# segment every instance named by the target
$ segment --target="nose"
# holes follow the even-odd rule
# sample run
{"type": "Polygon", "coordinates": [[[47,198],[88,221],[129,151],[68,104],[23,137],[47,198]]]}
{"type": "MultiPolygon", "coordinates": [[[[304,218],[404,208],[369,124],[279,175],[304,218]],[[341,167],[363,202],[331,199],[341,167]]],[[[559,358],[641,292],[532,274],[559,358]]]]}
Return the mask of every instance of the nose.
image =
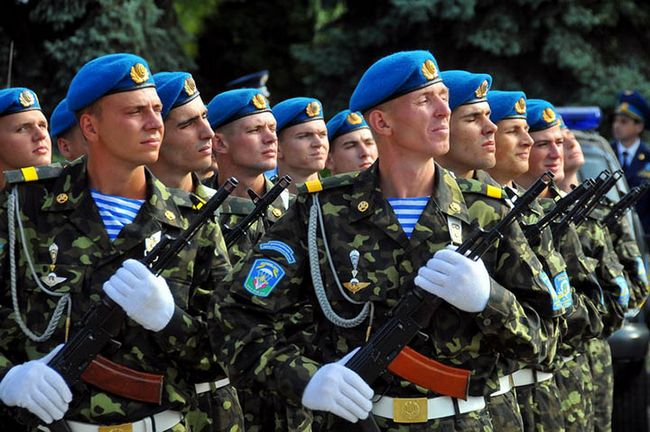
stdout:
{"type": "Polygon", "coordinates": [[[277,135],[275,131],[268,128],[264,130],[263,136],[263,140],[264,144],[272,144],[277,143],[277,135]]]}
{"type": "Polygon", "coordinates": [[[440,98],[438,98],[438,102],[435,107],[434,116],[439,118],[450,117],[451,113],[451,110],[449,106],[449,102],[447,100],[440,98]]]}
{"type": "Polygon", "coordinates": [[[523,132],[521,143],[521,145],[526,147],[530,147],[533,145],[534,141],[528,132],[523,132]]]}
{"type": "Polygon", "coordinates": [[[33,129],[35,129],[33,140],[37,142],[45,140],[49,135],[49,134],[46,128],[38,127],[37,127],[33,129]]]}
{"type": "Polygon", "coordinates": [[[562,149],[562,145],[559,145],[555,143],[551,143],[551,151],[549,152],[549,156],[553,159],[557,159],[561,158],[563,154],[562,149]]]}
{"type": "Polygon", "coordinates": [[[200,138],[206,140],[211,140],[214,135],[214,133],[207,119],[202,119],[201,129],[200,134],[200,138]]]}
{"type": "Polygon", "coordinates": [[[483,133],[486,135],[493,135],[497,131],[497,127],[495,123],[494,123],[490,120],[489,116],[485,116],[485,125],[483,129],[483,133]]]}
{"type": "Polygon", "coordinates": [[[152,108],[148,110],[147,115],[145,127],[147,130],[164,129],[164,124],[161,113],[152,108]]]}

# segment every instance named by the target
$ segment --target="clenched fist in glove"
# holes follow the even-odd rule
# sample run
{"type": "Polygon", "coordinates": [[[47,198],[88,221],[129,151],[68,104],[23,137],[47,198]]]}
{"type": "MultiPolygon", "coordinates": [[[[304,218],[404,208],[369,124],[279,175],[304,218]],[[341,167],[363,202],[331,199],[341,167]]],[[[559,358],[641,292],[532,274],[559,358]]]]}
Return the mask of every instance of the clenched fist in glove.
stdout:
{"type": "Polygon", "coordinates": [[[53,358],[63,345],[60,345],[43,358],[26,362],[12,367],[0,382],[0,399],[5,405],[25,408],[37,416],[47,424],[63,418],[72,399],[72,393],[60,374],[46,364],[53,358]]]}
{"type": "Polygon", "coordinates": [[[327,411],[354,423],[361,419],[366,419],[373,405],[371,400],[374,394],[373,390],[369,387],[357,373],[343,365],[351,358],[358,349],[357,348],[335,363],[329,363],[318,369],[305,388],[302,398],[302,403],[307,409],[327,411]]]}
{"type": "Polygon", "coordinates": [[[123,308],[129,317],[146,329],[156,332],[162,330],[169,322],[173,315],[175,306],[173,297],[164,278],[155,276],[147,267],[138,261],[131,259],[125,261],[120,269],[103,285],[103,289],[110,298],[123,308]]]}
{"type": "Polygon", "coordinates": [[[485,309],[490,295],[490,277],[481,259],[474,261],[455,251],[455,247],[449,245],[447,248],[437,251],[427,264],[419,269],[414,282],[420,288],[443,299],[459,309],[468,312],[480,312],[485,309]]]}

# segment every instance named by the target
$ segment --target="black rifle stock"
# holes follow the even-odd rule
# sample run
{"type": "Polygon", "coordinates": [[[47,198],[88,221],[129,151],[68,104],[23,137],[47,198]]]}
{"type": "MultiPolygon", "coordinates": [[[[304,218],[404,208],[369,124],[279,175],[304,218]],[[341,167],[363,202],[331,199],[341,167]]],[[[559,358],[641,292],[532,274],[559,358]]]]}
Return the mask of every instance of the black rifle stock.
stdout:
{"type": "Polygon", "coordinates": [[[612,208],[605,218],[603,218],[603,224],[610,228],[626,213],[628,209],[632,208],[650,188],[650,181],[647,181],[633,188],[618,201],[612,208]]]}
{"type": "MultiPolygon", "coordinates": [[[[53,369],[61,375],[71,389],[78,384],[84,371],[101,350],[118,335],[125,317],[125,313],[121,307],[107,296],[102,294],[101,301],[90,309],[85,315],[78,330],[64,345],[47,365],[53,369]]],[[[152,272],[158,276],[175,256],[182,250],[205,223],[212,217],[217,209],[238,184],[236,179],[230,177],[207,203],[201,207],[201,212],[192,221],[186,230],[174,239],[165,235],[158,244],[140,261],[150,268],[152,272]]],[[[69,427],[64,420],[58,420],[46,426],[52,432],[71,432],[69,427]]],[[[26,410],[19,410],[17,417],[18,421],[23,424],[33,424],[39,421],[26,410]]]]}
{"type": "MultiPolygon", "coordinates": [[[[345,366],[356,372],[368,385],[372,385],[377,378],[384,373],[389,365],[399,354],[404,347],[415,337],[418,332],[427,326],[438,307],[442,304],[443,300],[414,286],[407,293],[387,314],[387,320],[348,361],[345,366]]],[[[457,252],[462,254],[476,261],[498,240],[503,238],[505,229],[527,209],[532,203],[549,185],[553,176],[549,171],[543,175],[520,197],[516,200],[512,209],[489,231],[478,230],[458,247],[457,252]]],[[[368,418],[359,422],[360,431],[377,432],[379,429],[371,413],[368,418]]]]}
{"type": "Polygon", "coordinates": [[[291,184],[292,180],[290,176],[286,175],[279,179],[277,183],[267,192],[263,196],[258,198],[255,202],[255,208],[247,215],[234,227],[226,231],[224,236],[226,245],[229,248],[238,241],[258,218],[264,214],[269,205],[271,205],[284,190],[291,184]]]}
{"type": "Polygon", "coordinates": [[[597,185],[591,198],[587,204],[580,208],[573,221],[577,227],[581,225],[588,216],[601,201],[602,199],[623,175],[623,171],[621,169],[610,174],[598,185],[597,185]]]}

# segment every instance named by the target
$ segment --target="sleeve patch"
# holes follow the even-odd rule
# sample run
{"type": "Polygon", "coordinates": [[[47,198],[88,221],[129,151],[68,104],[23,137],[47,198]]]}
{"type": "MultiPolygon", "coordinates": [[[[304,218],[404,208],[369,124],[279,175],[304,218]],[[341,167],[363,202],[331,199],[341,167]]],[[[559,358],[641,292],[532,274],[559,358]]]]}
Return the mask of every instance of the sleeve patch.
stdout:
{"type": "Polygon", "coordinates": [[[573,305],[572,297],[571,288],[569,280],[567,273],[564,271],[555,276],[553,281],[557,295],[564,309],[568,309],[573,305]]]}
{"type": "Polygon", "coordinates": [[[255,296],[262,297],[268,297],[273,290],[285,275],[285,271],[280,265],[273,261],[268,259],[261,258],[255,260],[250,270],[244,283],[244,288],[250,293],[255,296]]]}
{"type": "Polygon", "coordinates": [[[296,261],[294,252],[290,246],[283,242],[275,240],[272,240],[267,242],[259,244],[259,250],[265,250],[274,251],[282,255],[285,259],[288,264],[294,264],[296,261]]]}

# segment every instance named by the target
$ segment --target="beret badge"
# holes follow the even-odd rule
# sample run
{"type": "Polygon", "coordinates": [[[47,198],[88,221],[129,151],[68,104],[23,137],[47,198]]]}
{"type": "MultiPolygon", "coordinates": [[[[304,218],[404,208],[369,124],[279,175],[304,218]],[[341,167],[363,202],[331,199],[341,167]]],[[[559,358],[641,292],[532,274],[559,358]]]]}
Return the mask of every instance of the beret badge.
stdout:
{"type": "Polygon", "coordinates": [[[423,64],[421,70],[425,78],[430,81],[436,78],[438,74],[436,67],[433,61],[429,59],[427,59],[423,64]]]}
{"type": "Polygon", "coordinates": [[[357,125],[362,123],[362,118],[357,113],[351,112],[353,113],[348,114],[347,119],[346,117],[347,122],[351,125],[357,125]]]}
{"type": "Polygon", "coordinates": [[[23,107],[27,108],[35,104],[35,99],[32,93],[26,90],[19,95],[19,102],[23,107]]]}
{"type": "Polygon", "coordinates": [[[255,107],[260,110],[264,109],[268,107],[266,99],[262,94],[257,94],[252,98],[252,102],[255,107]]]}
{"type": "Polygon", "coordinates": [[[484,98],[487,94],[489,85],[487,80],[484,80],[475,91],[475,97],[479,99],[484,98]]]}
{"type": "Polygon", "coordinates": [[[191,96],[195,94],[197,90],[195,82],[193,78],[192,77],[188,77],[185,81],[183,86],[184,90],[188,96],[191,96]]]}
{"type": "Polygon", "coordinates": [[[144,65],[140,63],[136,63],[130,70],[130,76],[133,81],[137,84],[141,84],[149,79],[149,73],[147,69],[144,65]]]}
{"type": "Polygon", "coordinates": [[[545,108],[542,114],[542,116],[543,120],[547,123],[551,123],[556,120],[556,115],[554,111],[550,108],[545,108]]]}
{"type": "Polygon", "coordinates": [[[519,114],[525,114],[526,112],[526,101],[523,97],[519,99],[515,105],[515,111],[519,114]]]}
{"type": "Polygon", "coordinates": [[[307,106],[305,110],[306,113],[308,117],[315,117],[319,115],[321,111],[320,105],[316,102],[310,102],[307,106]]]}

